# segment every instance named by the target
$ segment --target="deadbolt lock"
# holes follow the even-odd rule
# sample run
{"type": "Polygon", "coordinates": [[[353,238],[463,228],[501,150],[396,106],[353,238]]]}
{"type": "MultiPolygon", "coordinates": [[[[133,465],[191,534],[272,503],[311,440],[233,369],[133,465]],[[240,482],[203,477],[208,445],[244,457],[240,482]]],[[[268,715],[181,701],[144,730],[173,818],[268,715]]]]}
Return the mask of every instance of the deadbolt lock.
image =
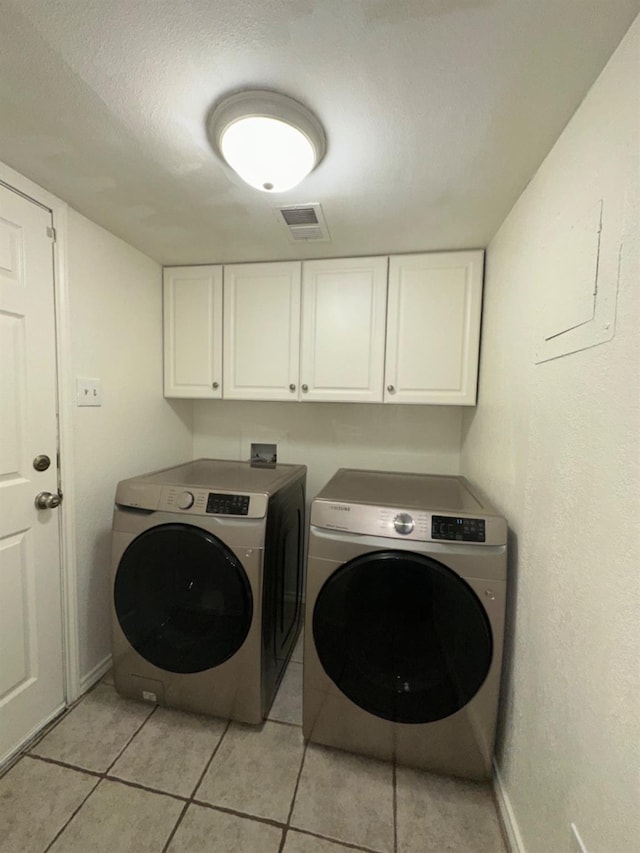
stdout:
{"type": "Polygon", "coordinates": [[[44,454],[40,454],[35,457],[33,461],[33,465],[34,469],[41,472],[46,471],[50,467],[51,461],[49,457],[44,454]]]}

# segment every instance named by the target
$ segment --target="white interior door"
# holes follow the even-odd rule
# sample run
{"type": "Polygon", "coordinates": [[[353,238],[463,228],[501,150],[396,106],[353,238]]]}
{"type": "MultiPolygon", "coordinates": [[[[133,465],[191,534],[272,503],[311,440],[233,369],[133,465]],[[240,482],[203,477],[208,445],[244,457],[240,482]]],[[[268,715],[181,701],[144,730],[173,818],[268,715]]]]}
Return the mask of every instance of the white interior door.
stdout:
{"type": "Polygon", "coordinates": [[[58,497],[56,389],[56,362],[53,275],[53,242],[47,230],[52,225],[51,212],[0,185],[0,763],[64,706],[59,525],[59,511],[55,508],[36,509],[35,498],[42,491],[58,497]],[[48,456],[51,465],[45,470],[37,470],[33,463],[37,456],[48,456]]]}

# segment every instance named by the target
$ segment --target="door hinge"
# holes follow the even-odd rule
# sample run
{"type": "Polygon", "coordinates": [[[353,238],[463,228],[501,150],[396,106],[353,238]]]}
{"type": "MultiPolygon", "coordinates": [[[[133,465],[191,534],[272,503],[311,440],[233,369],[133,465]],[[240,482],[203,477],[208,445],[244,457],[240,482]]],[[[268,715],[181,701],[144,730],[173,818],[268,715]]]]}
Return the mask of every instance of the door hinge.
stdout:
{"type": "Polygon", "coordinates": [[[47,236],[50,238],[55,242],[56,240],[56,229],[53,227],[47,227],[47,236]]]}

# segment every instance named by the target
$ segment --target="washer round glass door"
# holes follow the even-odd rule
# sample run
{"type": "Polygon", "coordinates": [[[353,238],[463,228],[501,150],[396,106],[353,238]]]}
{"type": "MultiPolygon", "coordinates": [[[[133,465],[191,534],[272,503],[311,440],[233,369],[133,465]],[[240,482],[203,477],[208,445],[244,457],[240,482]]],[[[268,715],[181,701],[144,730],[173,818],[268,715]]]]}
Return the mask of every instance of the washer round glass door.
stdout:
{"type": "Polygon", "coordinates": [[[119,563],[114,583],[114,606],[122,631],[135,650],[149,662],[167,671],[178,673],[195,673],[217,666],[231,657],[242,645],[249,631],[253,610],[251,589],[243,566],[227,546],[211,533],[194,526],[182,524],[167,524],[151,528],[137,537],[126,549],[119,563]]]}
{"type": "Polygon", "coordinates": [[[313,617],[313,635],[317,653],[327,674],[342,692],[358,706],[383,719],[401,723],[426,723],[445,718],[462,708],[477,692],[486,678],[492,659],[492,633],[486,613],[476,594],[466,582],[438,561],[422,555],[398,551],[380,551],[367,554],[346,563],[334,572],[324,584],[316,600],[313,617]]]}

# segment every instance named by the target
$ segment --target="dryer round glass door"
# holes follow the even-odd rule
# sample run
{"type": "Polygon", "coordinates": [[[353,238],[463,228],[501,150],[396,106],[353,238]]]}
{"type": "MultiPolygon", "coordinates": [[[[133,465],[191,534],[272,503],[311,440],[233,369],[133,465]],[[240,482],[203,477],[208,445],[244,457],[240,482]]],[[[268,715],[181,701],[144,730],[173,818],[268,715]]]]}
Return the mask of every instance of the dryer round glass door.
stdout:
{"type": "Polygon", "coordinates": [[[167,671],[178,673],[196,673],[221,664],[239,649],[248,634],[253,612],[251,589],[244,568],[227,546],[212,534],[197,527],[183,524],[166,524],[152,528],[138,536],[126,549],[118,565],[114,588],[114,604],[119,623],[130,644],[149,662],[167,671]]]}
{"type": "Polygon", "coordinates": [[[397,551],[382,551],[367,554],[344,564],[328,578],[317,597],[313,615],[313,637],[318,656],[327,674],[342,692],[358,706],[383,719],[401,723],[426,723],[444,718],[458,711],[475,695],[487,676],[492,661],[492,636],[489,622],[481,602],[469,585],[452,571],[437,561],[422,555],[397,551]]]}

